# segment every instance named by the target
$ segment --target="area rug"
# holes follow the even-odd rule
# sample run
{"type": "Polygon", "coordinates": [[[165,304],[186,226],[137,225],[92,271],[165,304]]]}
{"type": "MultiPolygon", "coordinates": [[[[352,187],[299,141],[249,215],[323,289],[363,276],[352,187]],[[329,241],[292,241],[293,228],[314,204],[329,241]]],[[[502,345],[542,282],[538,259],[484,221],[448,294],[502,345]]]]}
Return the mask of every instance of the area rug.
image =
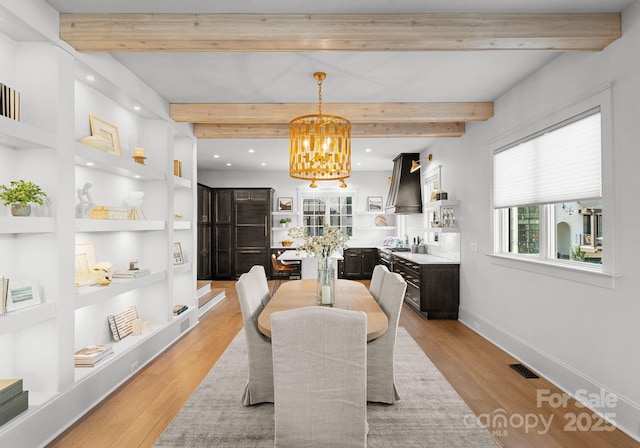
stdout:
{"type": "MultiPolygon", "coordinates": [[[[396,381],[401,400],[392,405],[369,403],[367,407],[369,430],[367,441],[369,448],[396,446],[400,447],[485,448],[498,446],[487,430],[477,424],[471,411],[404,328],[399,327],[396,345],[396,381]]],[[[155,448],[273,447],[274,431],[273,404],[245,406],[240,402],[247,378],[247,353],[244,333],[242,329],[181,410],[155,444],[155,448]]]]}

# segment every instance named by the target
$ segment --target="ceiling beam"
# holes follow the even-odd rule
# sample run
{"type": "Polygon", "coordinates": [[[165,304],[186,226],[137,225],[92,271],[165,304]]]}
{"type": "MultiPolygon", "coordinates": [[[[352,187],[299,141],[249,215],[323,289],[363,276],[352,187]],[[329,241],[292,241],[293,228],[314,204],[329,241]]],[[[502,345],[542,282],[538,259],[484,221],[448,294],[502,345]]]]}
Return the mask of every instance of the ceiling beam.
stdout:
{"type": "MultiPolygon", "coordinates": [[[[351,132],[352,138],[398,138],[411,137],[415,138],[428,137],[461,137],[465,131],[465,123],[461,122],[441,123],[353,123],[351,132]]],[[[258,124],[234,123],[194,123],[194,134],[199,139],[253,139],[274,138],[289,139],[289,124],[282,123],[258,124]]]]}
{"type": "Polygon", "coordinates": [[[200,51],[205,52],[228,51],[391,51],[466,50],[566,50],[599,51],[621,36],[621,15],[616,13],[540,14],[151,14],[60,14],[60,37],[79,51],[105,52],[150,51],[200,51]]]}
{"type": "MultiPolygon", "coordinates": [[[[433,103],[322,103],[322,114],[343,116],[353,123],[407,123],[485,121],[493,116],[493,102],[435,102],[433,103]]],[[[170,117],[177,122],[228,124],[287,124],[294,118],[298,116],[318,113],[318,103],[256,103],[252,104],[238,103],[170,103],[170,117]]]]}

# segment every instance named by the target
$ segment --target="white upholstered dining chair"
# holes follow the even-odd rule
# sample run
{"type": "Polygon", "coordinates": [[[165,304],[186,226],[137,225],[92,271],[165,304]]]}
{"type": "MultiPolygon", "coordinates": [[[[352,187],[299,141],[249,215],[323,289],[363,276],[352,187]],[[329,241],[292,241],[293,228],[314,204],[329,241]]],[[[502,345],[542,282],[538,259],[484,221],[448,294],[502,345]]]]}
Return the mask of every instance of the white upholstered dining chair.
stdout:
{"type": "Polygon", "coordinates": [[[265,307],[271,298],[271,292],[270,292],[267,278],[264,266],[260,265],[254,265],[249,271],[250,274],[253,275],[257,282],[257,285],[262,303],[265,307]]]}
{"type": "Polygon", "coordinates": [[[366,347],[367,329],[366,314],[362,312],[320,307],[306,307],[273,313],[271,319],[274,378],[275,446],[281,448],[365,447],[368,429],[366,418],[366,347]]]}
{"type": "Polygon", "coordinates": [[[273,369],[271,343],[259,330],[257,326],[257,321],[260,313],[264,307],[261,301],[261,289],[255,276],[249,273],[243,273],[235,284],[242,312],[248,352],[248,361],[249,371],[247,385],[244,391],[242,399],[245,405],[251,405],[264,402],[273,402],[273,369]]]}
{"type": "Polygon", "coordinates": [[[388,329],[383,335],[367,343],[367,401],[378,402],[391,404],[400,399],[395,383],[394,372],[394,355],[398,324],[402,305],[407,285],[404,279],[398,273],[386,272],[384,277],[379,300],[379,305],[388,317],[388,329]]]}
{"type": "Polygon", "coordinates": [[[376,301],[377,303],[379,300],[380,294],[385,274],[389,272],[387,267],[379,264],[374,267],[370,283],[369,291],[376,301]]]}

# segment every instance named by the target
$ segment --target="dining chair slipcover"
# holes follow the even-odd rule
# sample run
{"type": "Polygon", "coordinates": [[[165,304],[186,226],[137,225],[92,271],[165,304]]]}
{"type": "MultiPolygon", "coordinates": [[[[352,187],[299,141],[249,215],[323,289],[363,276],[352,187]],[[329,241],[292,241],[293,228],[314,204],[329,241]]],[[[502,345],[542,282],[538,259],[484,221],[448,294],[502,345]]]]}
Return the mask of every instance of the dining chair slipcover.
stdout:
{"type": "Polygon", "coordinates": [[[376,301],[379,302],[380,292],[382,287],[385,274],[389,272],[388,268],[383,265],[376,265],[373,270],[372,276],[371,278],[369,291],[376,301]]]}
{"type": "Polygon", "coordinates": [[[306,307],[273,313],[271,317],[275,402],[275,446],[281,448],[365,447],[368,428],[366,417],[366,331],[367,318],[365,312],[319,307],[306,307]]]}
{"type": "Polygon", "coordinates": [[[257,285],[262,303],[265,307],[271,298],[271,295],[266,274],[265,269],[262,265],[255,265],[250,269],[249,273],[253,275],[257,281],[257,285]]]}
{"type": "Polygon", "coordinates": [[[391,404],[400,399],[396,388],[394,376],[394,354],[397,329],[402,305],[407,285],[404,279],[398,273],[386,272],[380,294],[379,305],[388,317],[388,329],[383,335],[367,343],[367,401],[378,402],[391,404]]]}
{"type": "Polygon", "coordinates": [[[261,301],[260,288],[255,276],[249,273],[243,273],[236,283],[236,289],[241,307],[248,353],[248,365],[249,369],[248,380],[242,399],[245,405],[251,405],[264,402],[273,402],[273,369],[271,345],[270,341],[258,330],[257,321],[260,313],[264,307],[261,301]]]}

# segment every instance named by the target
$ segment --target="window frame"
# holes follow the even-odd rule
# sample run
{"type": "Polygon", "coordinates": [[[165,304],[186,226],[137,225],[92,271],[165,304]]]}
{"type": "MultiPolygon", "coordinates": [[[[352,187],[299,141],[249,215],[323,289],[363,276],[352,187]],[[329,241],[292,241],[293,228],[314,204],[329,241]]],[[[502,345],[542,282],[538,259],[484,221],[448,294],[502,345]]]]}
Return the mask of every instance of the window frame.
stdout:
{"type": "MultiPolygon", "coordinates": [[[[303,205],[305,199],[323,199],[327,200],[331,198],[346,197],[351,197],[351,215],[341,215],[344,216],[351,216],[351,234],[349,238],[355,237],[356,228],[355,224],[356,216],[356,210],[357,196],[355,191],[342,189],[328,189],[317,191],[299,190],[298,194],[299,208],[300,227],[305,228],[304,221],[304,209],[303,205]]],[[[330,208],[328,200],[325,211],[326,224],[329,224],[331,216],[329,212],[330,208]]]]}
{"type": "Polygon", "coordinates": [[[508,209],[495,209],[493,201],[494,187],[493,180],[490,183],[490,223],[492,231],[492,253],[488,254],[494,264],[538,273],[607,288],[615,289],[615,280],[619,277],[615,272],[615,199],[613,183],[614,175],[613,116],[613,83],[607,83],[559,108],[523,124],[490,142],[488,155],[490,159],[491,179],[493,179],[493,159],[496,150],[512,146],[517,142],[537,134],[544,129],[548,129],[592,109],[599,108],[601,115],[601,126],[602,212],[604,216],[602,230],[606,243],[601,265],[547,257],[548,252],[555,244],[550,238],[549,226],[555,215],[552,204],[540,204],[540,215],[539,254],[521,254],[505,252],[504,247],[509,248],[508,209]]]}

